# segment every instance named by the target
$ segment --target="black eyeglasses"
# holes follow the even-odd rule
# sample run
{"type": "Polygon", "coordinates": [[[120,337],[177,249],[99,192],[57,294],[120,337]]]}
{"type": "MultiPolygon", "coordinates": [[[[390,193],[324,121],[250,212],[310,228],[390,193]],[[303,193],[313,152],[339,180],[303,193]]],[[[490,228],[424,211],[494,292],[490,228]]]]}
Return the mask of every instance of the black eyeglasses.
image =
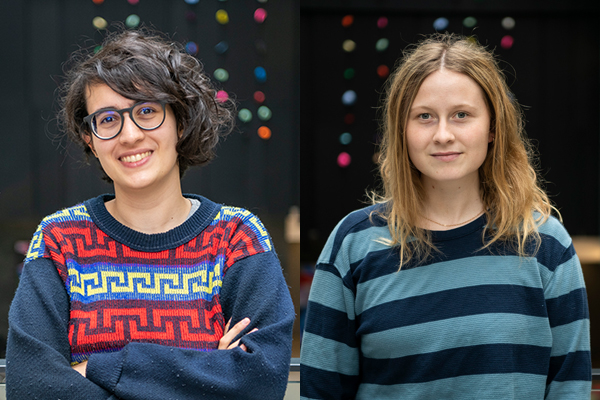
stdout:
{"type": "Polygon", "coordinates": [[[128,112],[130,117],[136,126],[143,130],[151,130],[159,128],[165,120],[165,101],[143,101],[135,104],[132,107],[119,110],[112,108],[106,108],[95,112],[85,117],[84,120],[90,127],[94,135],[100,139],[105,140],[111,139],[119,135],[123,127],[124,121],[124,113],[128,112]]]}

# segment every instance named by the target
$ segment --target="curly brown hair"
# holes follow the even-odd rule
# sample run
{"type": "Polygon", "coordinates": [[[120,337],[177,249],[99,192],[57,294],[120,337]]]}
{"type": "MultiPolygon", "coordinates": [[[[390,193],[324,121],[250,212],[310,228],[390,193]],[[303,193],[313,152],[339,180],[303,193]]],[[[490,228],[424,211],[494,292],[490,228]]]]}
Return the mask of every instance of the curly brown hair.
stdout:
{"type": "MultiPolygon", "coordinates": [[[[205,164],[214,158],[216,146],[220,137],[230,133],[234,123],[233,101],[220,102],[216,98],[216,91],[198,59],[186,53],[182,45],[155,31],[145,28],[135,30],[118,30],[107,35],[99,49],[82,49],[71,56],[64,82],[61,87],[60,109],[57,116],[59,126],[72,140],[83,148],[88,160],[92,152],[86,141],[92,133],[83,119],[87,114],[86,101],[86,92],[92,84],[105,84],[122,96],[137,101],[157,100],[168,102],[174,113],[178,128],[182,133],[176,145],[180,176],[191,166],[205,164]]],[[[111,178],[104,173],[104,179],[112,183],[111,178]]]]}

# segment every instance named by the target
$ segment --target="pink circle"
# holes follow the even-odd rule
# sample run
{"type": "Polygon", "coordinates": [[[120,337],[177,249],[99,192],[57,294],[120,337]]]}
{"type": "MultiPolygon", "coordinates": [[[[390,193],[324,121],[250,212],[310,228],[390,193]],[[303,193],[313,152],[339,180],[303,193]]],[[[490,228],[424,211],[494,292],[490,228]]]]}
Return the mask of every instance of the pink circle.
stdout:
{"type": "Polygon", "coordinates": [[[222,90],[219,90],[216,95],[216,97],[217,101],[221,102],[225,102],[229,97],[227,92],[222,90]]]}
{"type": "Polygon", "coordinates": [[[508,34],[501,39],[501,44],[500,42],[501,47],[505,49],[509,49],[513,46],[514,42],[514,38],[508,34]]]}
{"type": "Polygon", "coordinates": [[[132,5],[135,5],[139,3],[139,0],[128,0],[128,3],[132,5]]]}
{"type": "Polygon", "coordinates": [[[258,23],[263,23],[265,20],[267,16],[267,12],[266,10],[262,8],[257,8],[254,14],[254,20],[258,23]]]}
{"type": "Polygon", "coordinates": [[[387,17],[381,17],[377,20],[377,24],[378,28],[382,29],[386,27],[388,25],[388,21],[387,17]]]}
{"type": "Polygon", "coordinates": [[[340,167],[345,168],[349,166],[351,162],[351,157],[348,153],[344,152],[343,152],[339,154],[337,158],[337,162],[340,167]]]}

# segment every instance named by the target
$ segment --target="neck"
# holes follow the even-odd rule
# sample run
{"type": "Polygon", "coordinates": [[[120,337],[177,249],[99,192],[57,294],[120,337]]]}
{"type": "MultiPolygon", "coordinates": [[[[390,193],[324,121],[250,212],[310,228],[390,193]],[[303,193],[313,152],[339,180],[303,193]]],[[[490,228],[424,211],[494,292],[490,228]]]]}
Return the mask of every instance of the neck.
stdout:
{"type": "Polygon", "coordinates": [[[460,181],[442,182],[433,182],[426,179],[421,179],[425,193],[425,199],[419,224],[420,227],[431,230],[446,230],[453,229],[472,221],[484,211],[480,190],[479,178],[475,175],[474,177],[460,181]]]}
{"type": "Polygon", "coordinates": [[[128,190],[115,186],[115,199],[107,202],[106,207],[109,213],[122,224],[136,231],[148,234],[152,234],[166,232],[178,226],[184,222],[189,214],[191,207],[191,202],[182,195],[181,187],[178,180],[177,184],[167,188],[162,188],[128,190]]]}

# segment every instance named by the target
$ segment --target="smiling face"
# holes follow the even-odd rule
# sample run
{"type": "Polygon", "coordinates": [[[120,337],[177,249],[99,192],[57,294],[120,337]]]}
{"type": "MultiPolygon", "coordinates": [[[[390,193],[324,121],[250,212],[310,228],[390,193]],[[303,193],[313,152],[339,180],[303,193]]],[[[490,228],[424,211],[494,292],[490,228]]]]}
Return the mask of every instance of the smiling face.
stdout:
{"type": "Polygon", "coordinates": [[[486,157],[489,143],[493,140],[493,135],[490,131],[490,116],[481,87],[472,79],[466,75],[445,69],[441,69],[429,75],[423,82],[411,107],[406,129],[406,137],[409,156],[413,164],[421,173],[422,183],[452,182],[460,184],[464,182],[479,182],[478,171],[486,157]]]}
{"type": "MultiPolygon", "coordinates": [[[[166,115],[164,122],[159,128],[152,130],[142,130],[132,121],[128,113],[125,116],[122,130],[117,137],[107,140],[101,140],[92,135],[84,137],[99,160],[105,173],[114,181],[115,191],[127,190],[146,189],[155,187],[160,188],[170,184],[179,184],[180,178],[177,157],[176,145],[178,138],[177,124],[171,108],[167,105],[165,109],[166,115]]],[[[87,112],[90,114],[105,108],[121,109],[131,107],[136,101],[124,97],[114,91],[105,84],[95,84],[88,88],[86,99],[87,112]]]]}

